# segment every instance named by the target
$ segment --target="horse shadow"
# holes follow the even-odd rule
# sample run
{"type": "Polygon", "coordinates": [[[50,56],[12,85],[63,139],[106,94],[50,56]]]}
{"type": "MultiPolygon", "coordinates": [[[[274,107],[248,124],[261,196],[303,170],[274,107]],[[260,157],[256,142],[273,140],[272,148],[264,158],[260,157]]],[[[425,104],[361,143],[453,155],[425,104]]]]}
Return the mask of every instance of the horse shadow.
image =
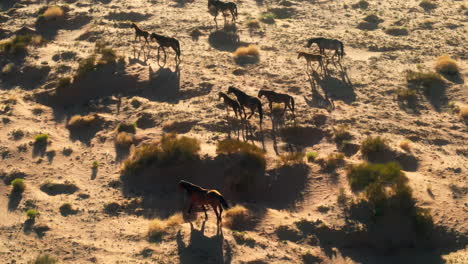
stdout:
{"type": "Polygon", "coordinates": [[[150,66],[149,69],[149,77],[150,75],[148,86],[149,89],[144,90],[142,96],[149,99],[153,101],[167,102],[174,103],[178,103],[179,99],[180,85],[180,68],[178,67],[173,71],[169,68],[160,68],[154,72],[150,66]]]}
{"type": "Polygon", "coordinates": [[[234,24],[228,24],[223,27],[223,29],[214,31],[209,34],[208,41],[211,47],[221,51],[227,51],[232,52],[236,50],[241,44],[240,37],[237,31],[237,26],[234,24]]]}
{"type": "Polygon", "coordinates": [[[350,104],[356,100],[356,95],[351,84],[348,79],[346,73],[340,72],[341,79],[331,76],[327,70],[322,78],[318,73],[314,71],[311,76],[311,81],[313,77],[313,79],[322,90],[333,98],[337,98],[344,101],[345,103],[350,104]]]}
{"type": "Polygon", "coordinates": [[[183,8],[187,5],[185,4],[192,3],[194,2],[194,0],[175,0],[175,5],[173,5],[173,7],[182,8],[183,8]]]}
{"type": "Polygon", "coordinates": [[[305,101],[308,106],[313,107],[325,109],[329,112],[333,111],[335,108],[333,101],[329,98],[327,94],[323,95],[316,89],[312,89],[311,99],[308,99],[305,95],[304,98],[305,101]]]}
{"type": "Polygon", "coordinates": [[[190,238],[188,244],[185,244],[182,237],[181,231],[178,232],[176,237],[178,252],[181,264],[202,263],[231,263],[232,259],[232,249],[228,242],[224,240],[222,232],[219,232],[220,227],[218,227],[218,231],[216,235],[209,237],[204,234],[206,221],[203,221],[200,230],[195,229],[192,223],[190,221],[190,238]]]}
{"type": "Polygon", "coordinates": [[[149,48],[146,52],[144,46],[141,46],[140,49],[137,49],[134,45],[133,48],[133,52],[132,57],[129,57],[129,65],[135,64],[139,64],[143,66],[147,66],[150,54],[150,50],[149,48]],[[141,54],[143,51],[143,60],[140,59],[141,54]]]}

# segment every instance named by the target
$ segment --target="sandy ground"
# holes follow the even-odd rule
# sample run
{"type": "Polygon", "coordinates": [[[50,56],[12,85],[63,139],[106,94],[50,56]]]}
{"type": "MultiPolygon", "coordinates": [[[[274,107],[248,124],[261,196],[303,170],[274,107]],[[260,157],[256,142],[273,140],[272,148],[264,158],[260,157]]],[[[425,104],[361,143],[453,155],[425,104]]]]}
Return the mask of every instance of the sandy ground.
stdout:
{"type": "MultiPolygon", "coordinates": [[[[369,1],[367,9],[353,8],[357,1],[237,1],[239,15],[237,27],[223,28],[222,18],[218,18],[218,30],[207,10],[207,1],[147,1],[143,0],[55,1],[61,5],[69,5],[66,20],[49,27],[35,26],[38,12],[46,3],[7,0],[0,5],[0,38],[8,38],[24,26],[34,29],[49,41],[45,46],[29,48],[28,56],[21,59],[0,55],[0,67],[13,62],[16,68],[14,76],[0,75],[0,111],[7,104],[12,110],[0,112],[0,170],[6,175],[16,174],[26,179],[27,187],[21,198],[12,198],[6,176],[0,186],[0,263],[26,263],[42,252],[57,256],[61,263],[303,263],[303,253],[308,252],[317,257],[317,262],[348,263],[441,263],[443,255],[456,252],[459,263],[467,263],[467,251],[461,246],[431,250],[400,249],[386,255],[367,247],[344,247],[283,239],[275,232],[280,225],[293,226],[297,220],[320,221],[338,229],[344,224],[343,211],[336,202],[340,187],[351,197],[343,167],[331,173],[323,172],[317,164],[311,162],[293,171],[277,169],[277,155],[289,151],[316,151],[323,157],[338,150],[330,135],[334,125],[348,125],[356,144],[369,135],[386,137],[394,150],[404,138],[412,141],[410,154],[417,158],[405,168],[419,205],[431,210],[436,224],[466,236],[468,229],[468,129],[463,119],[450,111],[449,103],[468,104],[467,75],[467,1],[438,1],[438,8],[429,12],[421,8],[418,1],[369,1]],[[123,211],[116,215],[106,213],[105,205],[114,202],[124,204],[136,198],[124,190],[120,177],[121,162],[125,155],[118,152],[114,145],[114,129],[122,121],[139,123],[136,135],[138,142],[160,138],[168,121],[183,122],[173,131],[199,139],[207,159],[215,157],[216,142],[229,136],[250,141],[266,150],[268,163],[266,173],[281,180],[278,197],[265,201],[250,200],[245,204],[262,212],[261,222],[247,232],[256,242],[254,246],[237,243],[230,230],[224,227],[222,235],[217,234],[213,212],[203,231],[201,217],[192,224],[184,223],[158,243],[149,243],[146,234],[149,221],[156,216],[165,217],[181,208],[165,208],[162,196],[156,192],[131,212],[123,211]],[[287,114],[278,126],[287,127],[295,124],[305,127],[304,136],[291,142],[278,135],[264,100],[265,120],[260,129],[257,114],[249,121],[253,131],[232,128],[233,118],[226,119],[226,111],[216,95],[232,84],[254,96],[261,89],[270,89],[294,96],[296,103],[296,120],[287,114]],[[404,71],[421,65],[431,69],[436,58],[446,53],[458,61],[462,70],[460,80],[446,80],[446,88],[436,100],[419,93],[417,107],[409,108],[399,104],[394,91],[406,86],[404,71]],[[103,70],[73,86],[73,90],[54,97],[46,95],[54,89],[59,78],[74,75],[79,59],[92,55],[97,40],[105,42],[125,58],[125,66],[103,70]],[[329,64],[330,75],[306,74],[305,61],[297,59],[296,51],[302,50],[306,39],[318,36],[337,38],[345,43],[345,56],[339,68],[329,64]],[[164,67],[160,67],[156,59],[156,44],[152,43],[150,52],[141,50],[141,44],[134,41],[134,33],[127,22],[131,20],[137,22],[143,29],[178,38],[181,42],[182,62],[178,68],[174,66],[172,50],[164,67]],[[73,114],[95,114],[105,121],[99,128],[74,134],[65,125],[73,114]],[[231,53],[236,47],[255,43],[260,49],[260,60],[257,64],[237,65],[231,53]],[[50,229],[42,235],[25,228],[26,215],[23,211],[32,204],[41,212],[35,224],[45,223],[50,229]],[[274,10],[285,16],[270,24],[260,23],[260,28],[250,31],[246,25],[249,18],[256,18],[266,10],[274,10]],[[49,194],[40,189],[46,181],[74,183],[79,189],[71,193],[49,194]],[[50,141],[46,149],[38,150],[33,147],[33,137],[40,133],[49,133],[50,141]],[[78,211],[76,215],[62,216],[58,208],[65,202],[71,202],[78,211]],[[393,36],[385,33],[385,29],[393,26],[408,28],[408,36],[393,36]],[[368,14],[375,14],[384,21],[371,25],[358,26],[368,14]],[[18,129],[25,135],[15,139],[11,134],[18,129]],[[190,35],[196,28],[201,34],[197,40],[190,35]],[[63,154],[65,148],[72,148],[71,156],[63,154]],[[100,163],[97,170],[91,169],[94,161],[100,163]],[[237,36],[239,41],[232,41],[231,36],[237,36]],[[333,109],[327,97],[335,103],[333,109]]],[[[363,159],[358,151],[346,157],[346,163],[357,163],[363,159]]],[[[240,202],[221,186],[215,186],[225,193],[229,202],[235,204],[240,202]]],[[[170,194],[167,199],[181,199],[177,194],[170,194]]]]}

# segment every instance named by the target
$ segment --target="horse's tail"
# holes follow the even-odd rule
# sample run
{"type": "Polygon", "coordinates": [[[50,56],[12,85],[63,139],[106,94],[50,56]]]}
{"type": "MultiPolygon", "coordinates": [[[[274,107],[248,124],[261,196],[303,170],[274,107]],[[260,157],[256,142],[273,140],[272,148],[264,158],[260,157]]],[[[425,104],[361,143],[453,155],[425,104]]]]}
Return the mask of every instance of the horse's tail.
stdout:
{"type": "Polygon", "coordinates": [[[234,12],[236,19],[238,16],[237,7],[238,6],[234,5],[234,12]]]}
{"type": "Polygon", "coordinates": [[[293,97],[291,96],[290,98],[292,110],[294,113],[295,109],[295,102],[293,97]]]}
{"type": "Polygon", "coordinates": [[[229,207],[228,203],[227,202],[221,194],[219,197],[219,199],[221,204],[224,209],[228,209],[229,207]]]}
{"type": "Polygon", "coordinates": [[[340,43],[341,55],[341,59],[344,55],[344,45],[341,41],[340,43]]]}
{"type": "Polygon", "coordinates": [[[181,54],[180,46],[180,43],[177,39],[176,42],[177,49],[176,53],[179,58],[181,54]]]}
{"type": "Polygon", "coordinates": [[[257,101],[257,102],[259,114],[260,120],[260,125],[262,122],[263,118],[263,114],[262,105],[260,100],[257,101]]]}
{"type": "Polygon", "coordinates": [[[312,39],[308,39],[307,42],[308,43],[304,46],[308,48],[312,45],[312,39]]]}

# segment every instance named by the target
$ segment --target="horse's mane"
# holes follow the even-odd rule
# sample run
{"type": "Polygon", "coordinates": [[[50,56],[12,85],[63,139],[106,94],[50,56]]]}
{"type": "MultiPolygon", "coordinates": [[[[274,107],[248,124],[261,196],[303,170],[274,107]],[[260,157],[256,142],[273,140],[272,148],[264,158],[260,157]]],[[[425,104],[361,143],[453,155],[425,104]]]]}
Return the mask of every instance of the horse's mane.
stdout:
{"type": "Polygon", "coordinates": [[[182,179],[179,183],[180,187],[181,186],[188,191],[192,191],[196,190],[197,191],[201,191],[205,189],[199,186],[183,180],[182,179]]]}

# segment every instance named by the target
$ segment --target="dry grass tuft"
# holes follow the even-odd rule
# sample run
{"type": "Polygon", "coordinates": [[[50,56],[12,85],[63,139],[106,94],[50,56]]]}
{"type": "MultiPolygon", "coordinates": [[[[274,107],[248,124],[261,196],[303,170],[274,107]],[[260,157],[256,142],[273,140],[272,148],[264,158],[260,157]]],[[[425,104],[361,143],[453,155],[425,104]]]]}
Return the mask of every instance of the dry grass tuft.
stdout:
{"type": "Polygon", "coordinates": [[[386,152],[390,150],[390,148],[387,143],[387,140],[383,138],[378,136],[379,137],[369,137],[364,140],[361,144],[361,152],[363,156],[367,159],[371,157],[375,157],[383,155],[386,152]]]}
{"type": "Polygon", "coordinates": [[[401,141],[399,145],[401,149],[405,150],[406,151],[410,151],[411,147],[411,141],[407,140],[402,140],[404,141],[401,141]]]}
{"type": "Polygon", "coordinates": [[[459,74],[459,68],[455,60],[451,59],[448,55],[443,55],[436,59],[435,66],[436,71],[442,74],[455,75],[459,74]]]}
{"type": "Polygon", "coordinates": [[[115,139],[115,143],[117,147],[124,148],[129,148],[133,143],[134,137],[132,134],[125,132],[119,132],[116,137],[115,139]]]}
{"type": "Polygon", "coordinates": [[[252,44],[246,47],[238,47],[234,53],[233,52],[234,58],[238,64],[248,64],[257,63],[259,60],[260,55],[258,47],[252,44]]]}
{"type": "Polygon", "coordinates": [[[427,11],[430,10],[437,8],[437,3],[431,0],[422,0],[419,5],[421,7],[427,11]]]}
{"type": "Polygon", "coordinates": [[[47,21],[54,20],[60,18],[62,18],[64,15],[64,11],[61,7],[57,6],[51,6],[44,12],[43,16],[47,21]]]}
{"type": "Polygon", "coordinates": [[[253,220],[253,215],[250,210],[241,205],[237,205],[227,210],[224,216],[223,225],[233,230],[244,230],[246,229],[252,224],[253,220]]]}
{"type": "Polygon", "coordinates": [[[302,152],[289,152],[280,155],[279,158],[280,163],[284,166],[290,166],[304,163],[304,158],[305,154],[302,152]]]}
{"type": "Polygon", "coordinates": [[[27,53],[27,46],[32,45],[39,46],[46,42],[43,38],[37,35],[18,35],[10,39],[2,40],[0,42],[0,51],[4,53],[16,55],[23,54],[27,53]]]}
{"type": "Polygon", "coordinates": [[[97,120],[98,122],[98,116],[96,115],[87,115],[83,116],[79,115],[74,115],[69,121],[67,125],[70,128],[81,128],[93,125],[97,120]]]}
{"type": "Polygon", "coordinates": [[[41,255],[37,257],[34,261],[29,261],[28,264],[54,264],[58,263],[58,260],[54,257],[51,256],[47,254],[43,255],[41,255]]]}
{"type": "Polygon", "coordinates": [[[385,32],[386,33],[389,35],[398,36],[405,36],[409,34],[409,32],[407,28],[405,27],[390,27],[386,29],[385,32]]]}
{"type": "Polygon", "coordinates": [[[160,219],[156,219],[152,220],[149,224],[148,231],[148,238],[151,242],[155,242],[159,241],[163,238],[162,237],[166,235],[176,227],[184,223],[183,217],[181,213],[177,213],[165,220],[160,219]]]}
{"type": "Polygon", "coordinates": [[[466,120],[467,118],[468,120],[468,106],[461,106],[459,112],[460,117],[461,117],[466,120]]]}
{"type": "Polygon", "coordinates": [[[318,159],[317,162],[326,170],[331,170],[335,169],[339,166],[343,165],[344,163],[344,159],[345,155],[342,153],[331,153],[325,158],[318,159]]]}

